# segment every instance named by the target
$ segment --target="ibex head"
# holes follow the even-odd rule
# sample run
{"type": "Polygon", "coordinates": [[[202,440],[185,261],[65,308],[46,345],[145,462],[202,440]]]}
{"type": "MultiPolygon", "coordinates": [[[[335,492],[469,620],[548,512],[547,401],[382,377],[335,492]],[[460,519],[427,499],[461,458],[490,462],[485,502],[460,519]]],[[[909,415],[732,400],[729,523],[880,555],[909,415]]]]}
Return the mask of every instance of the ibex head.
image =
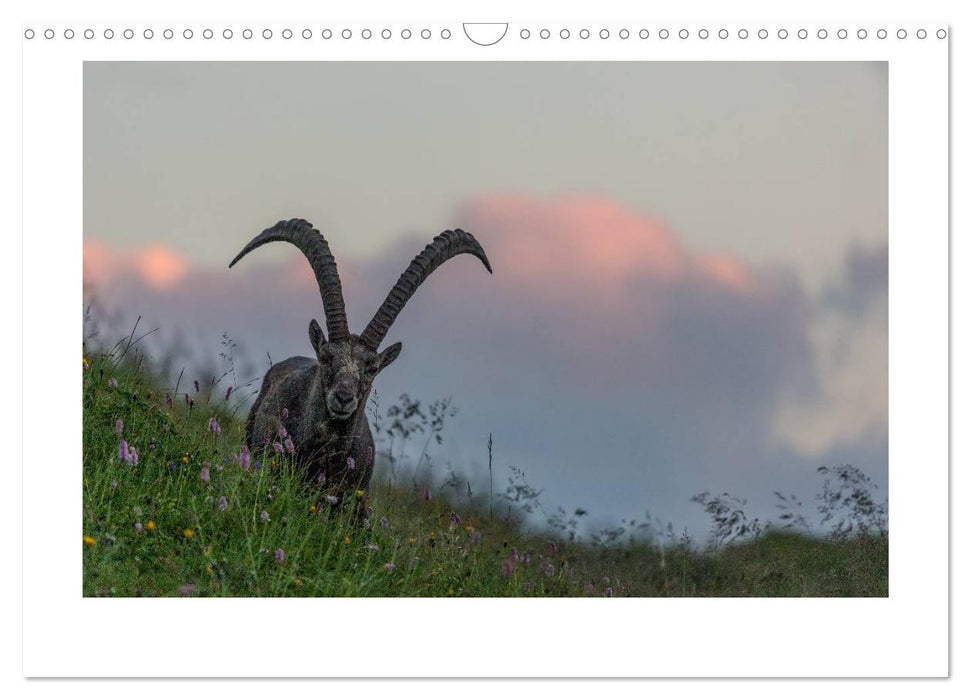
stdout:
{"type": "Polygon", "coordinates": [[[304,219],[291,219],[266,229],[243,248],[230,264],[230,268],[244,256],[256,248],[273,241],[286,241],[298,247],[308,259],[317,280],[324,308],[327,330],[327,336],[316,320],[311,320],[309,330],[310,340],[321,368],[320,375],[326,409],[331,420],[348,419],[367,398],[376,375],[397,358],[402,348],[401,343],[395,343],[378,353],[379,347],[397,316],[417,289],[437,267],[452,257],[465,253],[477,256],[491,274],[491,266],[481,246],[472,235],[460,229],[445,231],[434,238],[406,269],[360,336],[349,334],[340,280],[335,262],[325,238],[304,219]]]}

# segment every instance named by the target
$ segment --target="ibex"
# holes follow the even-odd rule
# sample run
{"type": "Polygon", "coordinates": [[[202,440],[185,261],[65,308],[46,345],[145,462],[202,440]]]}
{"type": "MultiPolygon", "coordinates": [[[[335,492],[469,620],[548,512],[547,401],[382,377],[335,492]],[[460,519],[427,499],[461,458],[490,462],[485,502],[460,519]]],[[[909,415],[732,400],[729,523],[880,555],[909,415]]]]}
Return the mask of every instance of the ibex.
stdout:
{"type": "Polygon", "coordinates": [[[304,219],[290,219],[266,229],[246,245],[229,265],[230,269],[245,255],[268,242],[283,241],[295,245],[306,256],[316,277],[324,309],[327,331],[326,337],[316,319],[309,321],[309,336],[316,358],[292,357],[273,365],[265,376],[257,398],[247,417],[246,439],[251,449],[259,450],[274,442],[293,450],[295,461],[305,472],[308,482],[320,484],[320,496],[334,504],[354,498],[357,517],[363,517],[362,500],[354,492],[367,489],[374,466],[374,443],[365,410],[375,377],[398,357],[403,345],[399,342],[377,351],[395,319],[421,284],[437,267],[456,255],[467,253],[476,256],[491,274],[492,268],[483,248],[472,235],[460,229],[445,231],[434,238],[405,270],[361,335],[349,334],[341,285],[335,260],[323,235],[304,219]]]}

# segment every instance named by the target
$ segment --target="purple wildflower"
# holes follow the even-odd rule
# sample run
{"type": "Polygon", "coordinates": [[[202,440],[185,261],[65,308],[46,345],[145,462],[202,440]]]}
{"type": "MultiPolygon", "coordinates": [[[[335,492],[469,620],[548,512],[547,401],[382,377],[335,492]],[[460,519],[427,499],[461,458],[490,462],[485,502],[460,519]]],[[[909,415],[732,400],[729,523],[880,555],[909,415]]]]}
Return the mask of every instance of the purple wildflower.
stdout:
{"type": "Polygon", "coordinates": [[[523,584],[523,592],[527,594],[531,592],[534,586],[533,582],[528,581],[523,584]]]}
{"type": "Polygon", "coordinates": [[[507,578],[511,577],[513,572],[513,562],[510,558],[503,561],[503,575],[507,578]]]}
{"type": "Polygon", "coordinates": [[[118,383],[116,379],[112,377],[108,381],[108,386],[113,388],[117,388],[118,387],[118,383]]]}
{"type": "Polygon", "coordinates": [[[281,415],[283,420],[287,419],[289,415],[289,411],[285,406],[282,410],[281,415]]]}
{"type": "Polygon", "coordinates": [[[281,424],[278,428],[278,433],[280,437],[281,438],[285,438],[289,435],[285,427],[281,424]]]}
{"type": "Polygon", "coordinates": [[[273,442],[272,444],[273,448],[277,454],[282,454],[284,450],[283,445],[279,442],[273,442]]]}
{"type": "Polygon", "coordinates": [[[231,385],[227,390],[225,396],[225,401],[229,402],[233,388],[231,385]]]}
{"type": "Polygon", "coordinates": [[[326,478],[325,473],[322,471],[318,473],[316,480],[318,484],[323,484],[326,482],[326,478]]]}
{"type": "Polygon", "coordinates": [[[338,500],[337,496],[329,495],[325,497],[325,499],[330,505],[334,506],[338,504],[338,500]]]}
{"type": "Polygon", "coordinates": [[[237,456],[237,459],[240,465],[244,468],[248,468],[250,465],[251,456],[247,446],[243,443],[237,456]]]}
{"type": "Polygon", "coordinates": [[[355,470],[356,468],[356,463],[353,457],[349,456],[347,458],[347,466],[348,470],[355,470]]]}
{"type": "Polygon", "coordinates": [[[134,525],[134,529],[138,532],[140,532],[143,530],[143,526],[141,522],[136,522],[134,525]]]}
{"type": "Polygon", "coordinates": [[[395,569],[395,565],[391,562],[388,562],[384,564],[384,566],[385,570],[389,571],[389,572],[395,569]]]}
{"type": "Polygon", "coordinates": [[[269,513],[265,510],[263,510],[260,517],[262,522],[269,522],[270,518],[269,513]]]}
{"type": "Polygon", "coordinates": [[[129,447],[127,441],[123,439],[119,444],[119,459],[124,462],[127,462],[129,459],[129,447]]]}
{"type": "Polygon", "coordinates": [[[139,461],[139,452],[137,448],[131,446],[129,454],[129,462],[133,465],[138,465],[139,461]]]}
{"type": "Polygon", "coordinates": [[[450,516],[450,522],[454,524],[460,524],[462,521],[461,517],[455,512],[453,511],[450,516]]]}
{"type": "Polygon", "coordinates": [[[283,442],[284,446],[288,454],[293,455],[295,452],[295,448],[291,439],[288,435],[283,442]]]}
{"type": "Polygon", "coordinates": [[[221,511],[225,511],[228,507],[228,502],[225,496],[220,496],[218,503],[218,509],[221,511]]]}
{"type": "Polygon", "coordinates": [[[259,470],[260,469],[262,468],[262,463],[260,460],[256,460],[254,464],[255,469],[259,470]]]}
{"type": "Polygon", "coordinates": [[[603,596],[604,594],[604,597],[613,597],[614,593],[613,589],[609,587],[604,590],[603,596]]]}
{"type": "Polygon", "coordinates": [[[189,583],[180,586],[178,590],[180,594],[185,596],[192,595],[198,591],[198,586],[193,583],[189,583]]]}
{"type": "Polygon", "coordinates": [[[194,385],[195,391],[197,394],[200,390],[200,386],[198,380],[194,380],[194,385]]]}
{"type": "Polygon", "coordinates": [[[282,563],[284,559],[284,550],[281,548],[277,548],[275,554],[275,561],[278,563],[282,563]]]}
{"type": "Polygon", "coordinates": [[[389,528],[389,522],[387,518],[386,517],[382,517],[379,522],[381,526],[382,527],[386,529],[389,528]]]}
{"type": "Polygon", "coordinates": [[[208,425],[209,430],[213,432],[217,436],[221,434],[221,429],[218,423],[214,417],[210,417],[208,425]]]}
{"type": "Polygon", "coordinates": [[[210,481],[210,468],[207,462],[207,465],[202,467],[200,474],[200,479],[204,484],[209,485],[210,481]]]}

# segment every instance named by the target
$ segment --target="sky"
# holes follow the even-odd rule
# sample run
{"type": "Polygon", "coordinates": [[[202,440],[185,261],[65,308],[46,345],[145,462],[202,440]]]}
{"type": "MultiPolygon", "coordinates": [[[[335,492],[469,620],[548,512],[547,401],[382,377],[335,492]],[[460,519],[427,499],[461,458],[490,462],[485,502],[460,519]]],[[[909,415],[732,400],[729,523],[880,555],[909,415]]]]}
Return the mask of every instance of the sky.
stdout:
{"type": "Polygon", "coordinates": [[[470,255],[446,262],[409,302],[385,342],[403,341],[403,354],[375,383],[382,406],[404,391],[426,401],[449,395],[459,410],[434,455],[437,462],[482,475],[487,436],[493,434],[495,469],[522,468],[549,508],[583,507],[604,523],[651,514],[703,536],[706,521],[692,494],[725,491],[747,499],[753,515],[775,516],[773,491],[797,494],[811,508],[819,465],[853,463],[887,493],[887,69],[885,63],[111,63],[84,64],[84,267],[88,292],[128,322],[141,315],[157,355],[176,342],[192,347],[194,369],[219,371],[222,333],[236,340],[241,373],[259,375],[271,359],[310,354],[307,322],[324,317],[310,267],[292,246],[263,247],[229,271],[226,264],[257,232],[283,218],[305,217],[325,234],[338,261],[352,330],[360,331],[410,259],[439,231],[458,226],[477,235],[496,271],[490,277],[470,255]]]}

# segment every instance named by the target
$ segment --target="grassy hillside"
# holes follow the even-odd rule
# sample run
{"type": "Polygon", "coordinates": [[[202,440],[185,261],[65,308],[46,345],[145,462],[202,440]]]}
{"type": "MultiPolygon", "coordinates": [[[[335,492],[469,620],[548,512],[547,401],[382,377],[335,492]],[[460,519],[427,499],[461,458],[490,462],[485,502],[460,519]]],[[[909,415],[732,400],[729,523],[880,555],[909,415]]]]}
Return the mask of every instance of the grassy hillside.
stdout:
{"type": "Polygon", "coordinates": [[[362,497],[369,507],[369,529],[351,525],[347,512],[319,509],[284,454],[241,454],[243,422],[231,414],[222,389],[216,394],[183,385],[177,397],[162,391],[136,363],[90,353],[85,356],[83,410],[83,595],[149,596],[888,596],[888,542],[886,534],[820,539],[770,529],[740,544],[703,551],[669,537],[664,544],[649,541],[575,542],[549,535],[524,534],[516,519],[489,515],[489,509],[471,503],[464,509],[424,490],[376,480],[362,497]]]}

